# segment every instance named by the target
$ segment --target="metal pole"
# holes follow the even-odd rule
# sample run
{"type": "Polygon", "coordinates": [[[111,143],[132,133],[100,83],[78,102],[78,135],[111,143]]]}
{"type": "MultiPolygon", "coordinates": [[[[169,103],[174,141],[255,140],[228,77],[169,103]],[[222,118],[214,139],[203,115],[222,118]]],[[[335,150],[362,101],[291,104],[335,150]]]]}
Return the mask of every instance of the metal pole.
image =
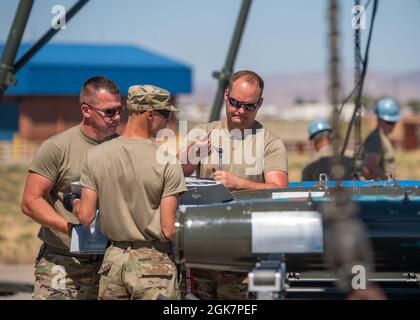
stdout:
{"type": "Polygon", "coordinates": [[[33,5],[33,0],[21,0],[18,7],[4,48],[3,53],[0,64],[0,100],[8,86],[16,84],[16,79],[14,75],[14,70],[13,65],[16,55],[18,49],[20,45],[23,34],[33,5]]]}
{"type": "Polygon", "coordinates": [[[242,4],[231,43],[224,67],[220,72],[214,72],[213,75],[219,82],[218,90],[216,94],[211,113],[209,121],[215,121],[219,119],[220,113],[222,106],[224,98],[224,91],[228,84],[233,71],[233,67],[234,65],[244,29],[249,11],[252,0],[243,0],[242,4]]]}
{"type": "Polygon", "coordinates": [[[340,85],[339,70],[339,65],[338,44],[339,40],[338,23],[338,15],[339,11],[337,2],[333,0],[330,0],[330,7],[329,11],[330,27],[329,41],[330,51],[330,86],[330,90],[329,94],[330,102],[333,107],[333,139],[334,155],[338,157],[340,144],[339,123],[338,111],[339,109],[340,85]]]}
{"type": "MultiPolygon", "coordinates": [[[[17,62],[14,67],[16,72],[20,70],[43,46],[61,29],[52,27],[23,55],[17,62]]],[[[66,23],[68,23],[72,18],[89,0],[79,0],[66,14],[66,23]]]]}
{"type": "Polygon", "coordinates": [[[340,65],[339,52],[339,29],[338,31],[339,21],[338,17],[339,13],[339,7],[336,0],[330,0],[329,13],[329,20],[330,24],[329,39],[330,59],[329,64],[330,79],[329,96],[330,102],[333,108],[332,125],[333,123],[333,132],[332,141],[334,152],[333,164],[331,172],[332,180],[337,181],[342,181],[345,171],[340,154],[340,147],[341,141],[339,129],[340,127],[339,116],[340,94],[340,82],[339,69],[340,65]]]}

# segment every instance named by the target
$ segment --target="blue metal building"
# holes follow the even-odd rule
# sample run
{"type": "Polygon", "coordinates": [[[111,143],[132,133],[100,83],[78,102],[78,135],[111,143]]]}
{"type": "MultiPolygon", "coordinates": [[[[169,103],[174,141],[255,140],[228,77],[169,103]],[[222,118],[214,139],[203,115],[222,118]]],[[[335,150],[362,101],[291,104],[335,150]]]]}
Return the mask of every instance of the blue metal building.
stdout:
{"type": "MultiPolygon", "coordinates": [[[[0,139],[11,139],[14,133],[19,132],[22,138],[29,139],[41,140],[80,121],[80,112],[77,105],[80,88],[84,81],[93,76],[99,75],[108,77],[114,80],[120,88],[122,95],[125,96],[129,86],[140,83],[156,85],[168,89],[173,95],[190,93],[192,89],[192,68],[185,64],[157,53],[134,46],[116,45],[59,44],[49,44],[40,50],[36,56],[17,73],[18,85],[8,89],[0,107],[2,115],[0,119],[0,139]]],[[[27,45],[22,45],[18,53],[18,58],[31,46],[27,45]]],[[[0,52],[4,47],[0,45],[0,52]]]]}

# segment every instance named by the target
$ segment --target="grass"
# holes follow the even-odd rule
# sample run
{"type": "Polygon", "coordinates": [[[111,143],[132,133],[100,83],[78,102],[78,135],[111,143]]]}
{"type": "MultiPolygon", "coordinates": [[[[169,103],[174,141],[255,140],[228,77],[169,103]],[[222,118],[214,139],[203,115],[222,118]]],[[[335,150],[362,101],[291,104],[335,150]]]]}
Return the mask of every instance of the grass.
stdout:
{"type": "Polygon", "coordinates": [[[26,176],[27,166],[23,165],[0,165],[0,229],[0,264],[31,263],[33,262],[39,248],[40,242],[36,236],[39,226],[29,218],[21,213],[20,202],[26,176]]]}
{"type": "Polygon", "coordinates": [[[401,180],[420,180],[420,149],[415,151],[409,151],[411,152],[403,151],[396,153],[397,173],[397,177],[401,180]]]}
{"type": "MultiPolygon", "coordinates": [[[[37,237],[39,225],[21,213],[20,203],[28,166],[22,165],[6,165],[2,164],[0,168],[0,264],[22,264],[33,263],[39,249],[40,242],[37,237]]],[[[397,175],[400,180],[420,180],[420,150],[408,152],[399,150],[396,154],[397,168],[397,175]]],[[[289,156],[289,177],[290,181],[300,181],[301,171],[310,156],[309,154],[301,154],[291,153],[289,156]]]]}

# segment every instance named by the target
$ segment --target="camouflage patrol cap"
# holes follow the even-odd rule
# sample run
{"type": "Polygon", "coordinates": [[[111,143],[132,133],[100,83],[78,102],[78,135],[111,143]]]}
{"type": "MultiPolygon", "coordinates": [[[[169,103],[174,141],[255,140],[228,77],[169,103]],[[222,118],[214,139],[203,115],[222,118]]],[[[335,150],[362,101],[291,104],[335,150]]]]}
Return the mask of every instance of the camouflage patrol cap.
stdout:
{"type": "Polygon", "coordinates": [[[147,111],[150,107],[154,110],[168,110],[173,112],[178,111],[171,103],[171,97],[170,93],[166,90],[152,85],[134,85],[129,87],[127,101],[127,109],[131,110],[140,111],[147,111]]]}

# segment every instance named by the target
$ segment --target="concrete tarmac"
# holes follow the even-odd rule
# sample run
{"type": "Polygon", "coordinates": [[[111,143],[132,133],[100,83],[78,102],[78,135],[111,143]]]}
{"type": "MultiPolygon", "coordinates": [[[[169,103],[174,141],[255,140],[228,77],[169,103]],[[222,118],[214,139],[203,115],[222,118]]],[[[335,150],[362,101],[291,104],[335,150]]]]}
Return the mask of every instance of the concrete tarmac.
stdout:
{"type": "MultiPolygon", "coordinates": [[[[34,267],[31,265],[0,265],[0,291],[1,289],[1,285],[7,285],[12,282],[18,284],[26,289],[29,288],[24,284],[29,284],[33,285],[34,281],[34,267]]],[[[0,300],[31,300],[31,293],[27,292],[21,292],[11,295],[0,295],[0,300]]]]}

